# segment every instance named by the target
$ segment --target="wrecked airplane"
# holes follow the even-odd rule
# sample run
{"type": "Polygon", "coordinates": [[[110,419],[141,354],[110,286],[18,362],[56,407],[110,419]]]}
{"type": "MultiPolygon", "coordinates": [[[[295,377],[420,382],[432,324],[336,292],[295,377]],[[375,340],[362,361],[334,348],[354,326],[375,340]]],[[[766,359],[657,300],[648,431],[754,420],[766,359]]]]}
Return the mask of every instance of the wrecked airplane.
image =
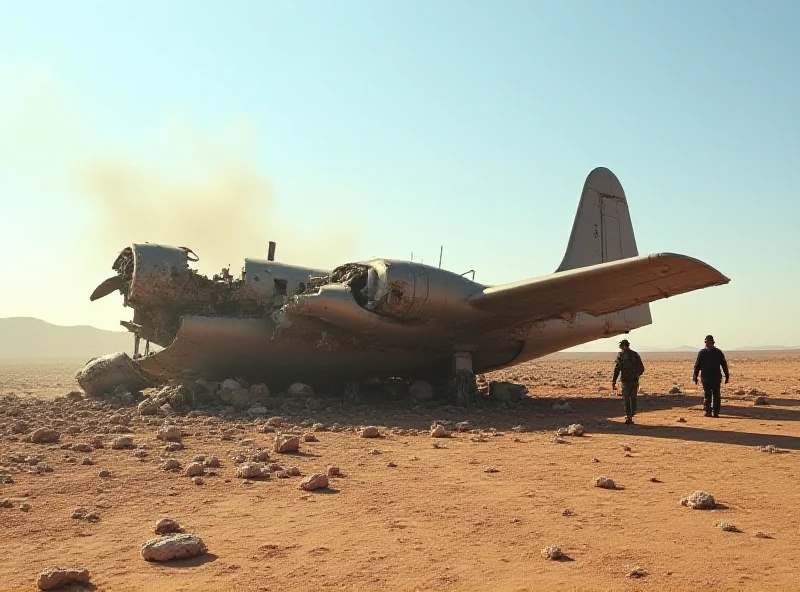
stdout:
{"type": "Polygon", "coordinates": [[[344,264],[332,270],[314,269],[275,262],[275,243],[270,243],[267,259],[245,259],[241,276],[235,279],[226,268],[210,279],[189,267],[198,258],[190,248],[137,243],[123,249],[112,266],[116,274],[101,284],[91,296],[92,301],[118,291],[134,313],[132,322],[121,322],[134,336],[134,357],[119,353],[91,360],[78,374],[79,384],[92,395],[124,384],[137,389],[173,379],[201,378],[218,381],[234,375],[280,387],[299,380],[318,387],[366,379],[425,379],[448,385],[455,404],[468,405],[475,398],[477,374],[516,364],[597,339],[622,334],[652,323],[649,302],[731,281],[702,261],[681,254],[638,254],[626,196],[616,176],[606,168],[596,168],[586,178],[565,255],[554,273],[505,285],[485,286],[466,276],[416,262],[379,259],[344,264]],[[164,348],[157,352],[150,351],[150,343],[164,348]],[[145,340],[145,354],[140,353],[140,340],[145,340]]]}

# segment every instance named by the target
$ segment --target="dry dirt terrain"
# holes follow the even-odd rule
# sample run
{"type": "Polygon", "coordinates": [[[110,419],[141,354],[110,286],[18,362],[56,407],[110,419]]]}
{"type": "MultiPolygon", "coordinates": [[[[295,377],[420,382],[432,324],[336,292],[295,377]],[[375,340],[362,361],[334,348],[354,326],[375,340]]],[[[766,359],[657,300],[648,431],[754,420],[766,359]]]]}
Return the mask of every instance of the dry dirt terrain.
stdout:
{"type": "Polygon", "coordinates": [[[800,421],[800,352],[728,354],[733,380],[724,387],[721,417],[704,418],[698,389],[691,381],[693,354],[642,354],[646,367],[635,426],[624,426],[622,400],[609,387],[614,354],[556,355],[486,378],[524,383],[530,393],[518,404],[465,411],[424,402],[411,408],[401,402],[350,404],[331,398],[303,408],[278,402],[265,417],[246,417],[229,412],[140,416],[136,407],[63,397],[77,387],[71,377],[86,360],[0,361],[0,501],[0,591],[35,591],[38,574],[52,566],[88,568],[92,584],[76,589],[116,591],[197,590],[655,590],[798,589],[800,421]],[[208,551],[194,558],[164,562],[145,562],[139,549],[155,535],[155,523],[166,515],[202,539],[208,551]],[[275,432],[313,434],[318,441],[301,441],[299,453],[274,452],[275,432]],[[307,492],[299,486],[310,474],[327,472],[329,465],[341,468],[325,488],[307,492]],[[697,489],[714,495],[716,509],[690,509],[679,502],[697,489]],[[27,443],[25,437],[44,425],[60,433],[56,443],[27,443]],[[263,478],[237,477],[237,466],[255,458],[264,469],[263,478]],[[466,422],[447,437],[431,438],[430,425],[466,422]],[[181,445],[156,438],[164,423],[177,426],[181,445]],[[586,435],[556,437],[556,430],[579,422],[586,435]],[[543,548],[558,544],[565,557],[557,561],[542,556],[543,548]],[[195,458],[201,463],[201,480],[184,474],[195,458]],[[598,475],[612,478],[617,489],[594,487],[598,475]],[[364,426],[378,426],[379,438],[360,437],[364,426]],[[128,436],[132,448],[113,449],[114,439],[128,436]],[[269,464],[298,468],[301,476],[289,476],[269,464]],[[281,427],[266,425],[273,414],[287,420],[281,427]],[[767,405],[754,405],[757,390],[767,394],[767,405]],[[166,460],[176,459],[180,469],[164,470],[166,460]],[[569,410],[553,409],[562,398],[569,402],[569,410]],[[722,520],[736,526],[732,532],[717,526],[722,520]]]}

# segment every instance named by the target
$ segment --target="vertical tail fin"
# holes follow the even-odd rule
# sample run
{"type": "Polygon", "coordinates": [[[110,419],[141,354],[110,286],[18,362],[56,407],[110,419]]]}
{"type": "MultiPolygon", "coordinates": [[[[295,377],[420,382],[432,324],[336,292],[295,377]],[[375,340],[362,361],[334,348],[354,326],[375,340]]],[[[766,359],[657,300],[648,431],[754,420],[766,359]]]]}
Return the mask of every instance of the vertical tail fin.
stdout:
{"type": "MultiPolygon", "coordinates": [[[[557,272],[633,257],[639,255],[624,189],[616,177],[608,168],[598,167],[591,171],[586,178],[566,251],[557,272]]],[[[616,334],[650,324],[652,320],[649,303],[605,316],[606,333],[616,334]]]]}
{"type": "Polygon", "coordinates": [[[564,257],[557,271],[563,271],[636,256],[638,252],[627,202],[624,191],[617,177],[608,168],[598,167],[590,172],[585,182],[574,221],[570,238],[564,257]]]}

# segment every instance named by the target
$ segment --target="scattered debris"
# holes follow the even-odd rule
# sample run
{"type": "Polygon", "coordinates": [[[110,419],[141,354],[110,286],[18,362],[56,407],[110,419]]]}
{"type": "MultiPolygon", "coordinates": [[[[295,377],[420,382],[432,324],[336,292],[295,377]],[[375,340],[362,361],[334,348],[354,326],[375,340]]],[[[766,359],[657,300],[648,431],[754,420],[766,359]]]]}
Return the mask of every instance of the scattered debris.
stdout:
{"type": "Polygon", "coordinates": [[[162,466],[163,470],[168,471],[174,471],[182,469],[180,463],[176,458],[171,458],[166,460],[162,466]]]}
{"type": "Polygon", "coordinates": [[[173,425],[165,425],[157,430],[157,438],[161,440],[168,441],[172,441],[177,442],[181,440],[182,436],[182,432],[179,426],[173,425]]]}
{"type": "Polygon", "coordinates": [[[703,491],[696,491],[691,494],[682,498],[679,503],[682,505],[693,509],[706,510],[710,510],[716,508],[716,503],[714,498],[710,493],[703,491]]]}
{"type": "Polygon", "coordinates": [[[584,427],[580,424],[571,424],[567,429],[567,435],[573,436],[580,437],[584,435],[586,431],[584,427]]]}
{"type": "Polygon", "coordinates": [[[184,530],[177,521],[171,518],[166,517],[159,520],[156,524],[155,529],[155,533],[161,535],[165,535],[184,532],[184,530]]]}
{"type": "Polygon", "coordinates": [[[741,532],[734,524],[728,521],[719,521],[716,525],[724,531],[727,532],[741,532]]]}
{"type": "Polygon", "coordinates": [[[554,545],[543,548],[541,552],[546,559],[553,560],[560,560],[565,557],[560,546],[554,545]]]}
{"type": "Polygon", "coordinates": [[[522,400],[524,396],[528,393],[528,388],[524,385],[503,381],[491,381],[489,384],[489,396],[498,401],[509,403],[516,403],[522,400]]]}
{"type": "Polygon", "coordinates": [[[599,476],[594,479],[594,486],[596,487],[608,489],[616,489],[616,485],[613,479],[605,476],[599,476]]]}
{"type": "Polygon", "coordinates": [[[787,452],[787,451],[779,448],[771,444],[764,446],[759,446],[758,449],[761,452],[771,453],[775,454],[779,454],[787,452]]]}
{"type": "Polygon", "coordinates": [[[199,462],[194,462],[187,466],[185,473],[185,476],[190,477],[195,477],[202,476],[205,472],[204,465],[199,462]]]}
{"type": "Polygon", "coordinates": [[[321,473],[316,473],[307,477],[300,483],[299,488],[303,490],[312,491],[312,490],[328,488],[329,484],[328,476],[321,473]]]}
{"type": "Polygon", "coordinates": [[[363,438],[376,438],[380,437],[380,433],[378,427],[374,426],[367,426],[361,431],[360,436],[363,438]]]}
{"type": "Polygon", "coordinates": [[[757,531],[754,536],[757,538],[768,539],[773,539],[772,535],[767,534],[762,531],[757,531]]]}
{"type": "Polygon", "coordinates": [[[561,515],[566,517],[573,516],[574,516],[574,512],[571,509],[567,508],[568,509],[564,509],[561,513],[561,515]]]}
{"type": "Polygon", "coordinates": [[[437,424],[431,428],[430,436],[433,438],[445,438],[451,436],[451,432],[443,426],[441,424],[437,424]]]}
{"type": "Polygon", "coordinates": [[[259,463],[247,462],[240,465],[236,468],[236,476],[240,478],[248,479],[264,477],[269,477],[269,469],[263,467],[259,463]]]}
{"type": "Polygon", "coordinates": [[[301,396],[313,397],[314,393],[313,389],[308,385],[301,383],[294,383],[288,388],[287,393],[290,396],[296,397],[301,396]]]}
{"type": "Polygon", "coordinates": [[[65,585],[74,584],[88,584],[90,580],[90,575],[88,570],[84,568],[73,568],[51,567],[40,574],[37,579],[37,587],[41,590],[52,590],[65,585]]]}
{"type": "Polygon", "coordinates": [[[646,576],[647,572],[639,566],[635,566],[629,570],[628,576],[631,578],[641,578],[646,576]]]}
{"type": "Polygon", "coordinates": [[[160,562],[194,557],[205,553],[207,549],[201,538],[193,534],[184,534],[182,533],[169,535],[162,538],[152,539],[143,544],[140,551],[142,558],[148,561],[155,561],[160,562]]]}
{"type": "Polygon", "coordinates": [[[30,441],[35,444],[49,444],[58,443],[60,439],[60,433],[50,428],[44,427],[36,430],[30,434],[30,441]]]}
{"type": "Polygon", "coordinates": [[[134,447],[133,439],[129,436],[123,436],[115,439],[112,445],[112,449],[120,450],[121,449],[130,449],[134,447]]]}
{"type": "Polygon", "coordinates": [[[284,453],[299,452],[300,440],[299,436],[284,436],[280,434],[277,434],[274,442],[274,451],[277,453],[284,453]]]}

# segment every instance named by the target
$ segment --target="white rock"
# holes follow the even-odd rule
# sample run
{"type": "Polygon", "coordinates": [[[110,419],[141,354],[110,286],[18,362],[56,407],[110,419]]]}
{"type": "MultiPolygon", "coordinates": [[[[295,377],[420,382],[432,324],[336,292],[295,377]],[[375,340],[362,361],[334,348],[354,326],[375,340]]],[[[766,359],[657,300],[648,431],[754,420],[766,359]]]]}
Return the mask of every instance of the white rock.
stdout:
{"type": "Polygon", "coordinates": [[[180,441],[182,436],[182,432],[179,426],[173,425],[164,425],[157,430],[157,438],[161,440],[168,441],[180,441]]]}
{"type": "Polygon", "coordinates": [[[189,477],[194,477],[203,475],[205,471],[202,463],[194,462],[186,467],[185,475],[189,477]]]}
{"type": "Polygon", "coordinates": [[[138,404],[137,409],[138,413],[143,416],[154,415],[158,413],[159,408],[159,404],[155,401],[151,399],[146,399],[138,404]]]}
{"type": "Polygon", "coordinates": [[[361,431],[360,436],[363,438],[376,438],[380,436],[379,428],[375,426],[367,426],[361,431]]]}
{"type": "Polygon", "coordinates": [[[161,535],[165,535],[184,532],[179,523],[175,520],[171,518],[161,518],[157,523],[155,529],[155,533],[161,535]]]}
{"type": "Polygon", "coordinates": [[[293,383],[287,391],[288,395],[293,396],[313,396],[314,392],[312,388],[308,385],[301,383],[293,383]]]}
{"type": "Polygon", "coordinates": [[[304,479],[299,485],[300,489],[309,491],[319,489],[327,488],[329,484],[328,476],[321,473],[315,473],[304,479]]]}
{"type": "Polygon", "coordinates": [[[612,478],[603,476],[599,476],[594,479],[594,483],[595,487],[603,488],[608,489],[615,489],[616,485],[612,478]]]}
{"type": "Polygon", "coordinates": [[[205,553],[207,549],[201,538],[193,534],[174,534],[160,538],[152,539],[146,542],[141,548],[141,556],[148,561],[168,561],[176,559],[182,559],[194,557],[205,553]]]}
{"type": "Polygon", "coordinates": [[[263,476],[268,476],[269,473],[259,464],[247,462],[240,465],[236,468],[236,477],[247,479],[254,478],[259,478],[263,476]]]}
{"type": "Polygon", "coordinates": [[[430,436],[434,438],[443,438],[450,437],[451,434],[450,431],[445,428],[441,425],[437,425],[431,429],[430,436]]]}
{"type": "Polygon", "coordinates": [[[703,491],[695,491],[681,499],[680,504],[693,509],[708,510],[714,509],[716,505],[714,497],[710,493],[703,491]]]}
{"type": "Polygon", "coordinates": [[[300,436],[285,436],[278,434],[275,439],[273,450],[277,453],[287,453],[299,451],[300,443],[300,436]]]}
{"type": "Polygon", "coordinates": [[[233,391],[242,388],[241,384],[236,381],[232,379],[225,379],[221,384],[221,388],[233,391]]]}
{"type": "Polygon", "coordinates": [[[70,584],[88,584],[90,580],[90,575],[88,570],[84,568],[73,568],[51,567],[39,575],[37,579],[37,585],[40,590],[50,590],[70,584]]]}
{"type": "Polygon", "coordinates": [[[585,428],[580,424],[571,424],[567,429],[568,434],[571,436],[582,437],[585,433],[585,428]]]}

